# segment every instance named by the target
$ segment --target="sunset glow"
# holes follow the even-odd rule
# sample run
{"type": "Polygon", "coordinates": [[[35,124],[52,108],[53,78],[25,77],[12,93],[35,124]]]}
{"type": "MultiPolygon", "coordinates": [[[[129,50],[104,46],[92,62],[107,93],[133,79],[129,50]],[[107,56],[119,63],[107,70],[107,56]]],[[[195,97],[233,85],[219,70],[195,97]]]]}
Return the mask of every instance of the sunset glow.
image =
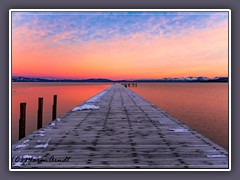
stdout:
{"type": "Polygon", "coordinates": [[[224,76],[228,76],[228,12],[13,12],[12,17],[12,75],[17,76],[67,78],[85,79],[86,78],[106,78],[115,80],[120,79],[152,79],[170,77],[205,76],[207,77],[224,76]]]}

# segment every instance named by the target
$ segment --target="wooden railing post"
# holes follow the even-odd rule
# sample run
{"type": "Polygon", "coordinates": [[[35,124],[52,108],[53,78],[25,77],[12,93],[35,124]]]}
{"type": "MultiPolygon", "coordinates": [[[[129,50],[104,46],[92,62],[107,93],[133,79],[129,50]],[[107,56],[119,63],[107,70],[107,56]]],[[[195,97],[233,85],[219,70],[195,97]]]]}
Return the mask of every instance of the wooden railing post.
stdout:
{"type": "Polygon", "coordinates": [[[57,95],[55,95],[53,96],[53,100],[52,113],[52,120],[55,120],[57,115],[57,95]]]}
{"type": "Polygon", "coordinates": [[[38,107],[37,122],[37,129],[38,129],[42,128],[42,124],[43,114],[43,98],[41,97],[39,98],[38,99],[38,107]]]}
{"type": "Polygon", "coordinates": [[[26,118],[26,103],[20,103],[20,112],[19,127],[19,140],[23,138],[24,136],[25,138],[25,134],[26,118]]]}

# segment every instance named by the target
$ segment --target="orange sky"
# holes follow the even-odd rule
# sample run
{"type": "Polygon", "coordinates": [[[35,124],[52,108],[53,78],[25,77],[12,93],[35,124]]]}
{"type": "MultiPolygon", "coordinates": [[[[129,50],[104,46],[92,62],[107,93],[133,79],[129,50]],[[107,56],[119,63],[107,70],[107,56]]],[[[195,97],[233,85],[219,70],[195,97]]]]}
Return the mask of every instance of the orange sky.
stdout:
{"type": "Polygon", "coordinates": [[[126,15],[118,17],[111,14],[99,15],[80,15],[57,16],[53,14],[48,14],[43,17],[41,15],[21,14],[15,13],[13,17],[12,40],[12,71],[13,76],[47,77],[64,78],[94,78],[127,79],[176,77],[197,76],[205,76],[209,77],[222,76],[228,76],[228,28],[227,15],[214,15],[210,14],[207,18],[198,14],[197,16],[192,14],[182,15],[175,14],[170,17],[164,14],[140,15],[126,15]]]}

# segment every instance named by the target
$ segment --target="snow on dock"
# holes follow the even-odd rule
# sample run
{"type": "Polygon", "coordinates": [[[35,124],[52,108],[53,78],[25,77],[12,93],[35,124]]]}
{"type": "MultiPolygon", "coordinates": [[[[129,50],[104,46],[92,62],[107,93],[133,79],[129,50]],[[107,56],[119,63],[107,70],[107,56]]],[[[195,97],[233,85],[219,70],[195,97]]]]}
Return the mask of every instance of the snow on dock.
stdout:
{"type": "Polygon", "coordinates": [[[172,168],[183,169],[187,168],[216,169],[228,169],[228,152],[202,135],[198,133],[149,102],[123,86],[119,84],[116,84],[77,107],[70,111],[62,118],[58,118],[48,126],[40,129],[27,136],[12,146],[12,168],[81,168],[143,168],[156,168],[167,169],[172,168]]]}

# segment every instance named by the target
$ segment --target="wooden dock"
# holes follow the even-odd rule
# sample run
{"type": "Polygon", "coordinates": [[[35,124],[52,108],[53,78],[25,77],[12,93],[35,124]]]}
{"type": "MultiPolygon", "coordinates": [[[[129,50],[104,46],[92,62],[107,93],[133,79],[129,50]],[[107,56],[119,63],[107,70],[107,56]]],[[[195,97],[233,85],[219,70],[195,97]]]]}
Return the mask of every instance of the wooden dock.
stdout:
{"type": "Polygon", "coordinates": [[[27,136],[12,146],[12,168],[66,168],[99,168],[119,168],[147,168],[156,169],[154,168],[168,169],[172,168],[177,169],[186,168],[217,169],[228,168],[228,152],[202,135],[185,125],[135,93],[119,84],[115,84],[103,92],[80,105],[72,111],[67,112],[65,115],[55,120],[48,126],[40,129],[27,136]]]}

